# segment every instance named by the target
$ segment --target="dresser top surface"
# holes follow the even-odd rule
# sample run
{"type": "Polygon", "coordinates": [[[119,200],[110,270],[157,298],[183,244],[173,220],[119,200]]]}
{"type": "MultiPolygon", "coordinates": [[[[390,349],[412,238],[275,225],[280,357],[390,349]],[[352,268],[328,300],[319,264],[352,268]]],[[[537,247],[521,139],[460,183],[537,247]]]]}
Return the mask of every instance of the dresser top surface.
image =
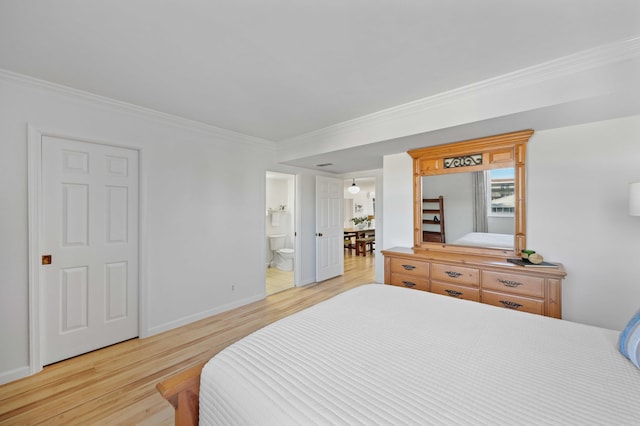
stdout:
{"type": "Polygon", "coordinates": [[[563,265],[557,262],[549,261],[559,266],[556,267],[549,267],[521,266],[508,262],[506,258],[481,256],[417,249],[406,247],[394,247],[380,251],[384,256],[403,257],[419,260],[439,262],[443,262],[465,266],[471,266],[481,268],[488,268],[505,270],[511,273],[523,273],[536,275],[555,276],[562,279],[566,274],[563,265]]]}

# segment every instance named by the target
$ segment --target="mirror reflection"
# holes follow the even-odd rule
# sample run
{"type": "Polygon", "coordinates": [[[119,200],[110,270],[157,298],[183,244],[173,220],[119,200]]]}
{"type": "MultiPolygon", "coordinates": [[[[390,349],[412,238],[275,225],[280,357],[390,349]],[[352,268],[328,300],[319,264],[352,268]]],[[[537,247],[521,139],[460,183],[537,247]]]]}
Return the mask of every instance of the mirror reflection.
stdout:
{"type": "Polygon", "coordinates": [[[422,207],[422,241],[464,246],[503,249],[514,249],[515,217],[515,184],[514,167],[497,169],[427,176],[421,177],[422,207]]]}

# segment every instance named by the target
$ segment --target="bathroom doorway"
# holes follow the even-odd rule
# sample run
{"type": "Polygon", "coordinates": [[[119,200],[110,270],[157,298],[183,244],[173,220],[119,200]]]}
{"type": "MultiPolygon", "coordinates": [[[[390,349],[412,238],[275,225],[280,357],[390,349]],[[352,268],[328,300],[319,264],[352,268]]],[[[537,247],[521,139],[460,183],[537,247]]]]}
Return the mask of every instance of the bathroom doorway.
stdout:
{"type": "Polygon", "coordinates": [[[266,205],[265,218],[265,244],[266,292],[267,296],[295,286],[295,270],[297,266],[295,260],[296,243],[295,222],[295,175],[276,172],[266,171],[266,190],[265,201],[266,205]]]}

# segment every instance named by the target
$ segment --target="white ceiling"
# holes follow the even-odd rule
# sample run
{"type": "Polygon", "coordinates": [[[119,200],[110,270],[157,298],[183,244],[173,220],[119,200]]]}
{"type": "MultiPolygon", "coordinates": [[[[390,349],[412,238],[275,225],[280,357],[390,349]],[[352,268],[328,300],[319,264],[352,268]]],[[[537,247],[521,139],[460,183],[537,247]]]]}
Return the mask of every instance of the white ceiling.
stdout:
{"type": "Polygon", "coordinates": [[[449,0],[141,0],[0,0],[0,68],[274,142],[291,138],[375,112],[602,45],[640,35],[640,0],[449,0]]]}

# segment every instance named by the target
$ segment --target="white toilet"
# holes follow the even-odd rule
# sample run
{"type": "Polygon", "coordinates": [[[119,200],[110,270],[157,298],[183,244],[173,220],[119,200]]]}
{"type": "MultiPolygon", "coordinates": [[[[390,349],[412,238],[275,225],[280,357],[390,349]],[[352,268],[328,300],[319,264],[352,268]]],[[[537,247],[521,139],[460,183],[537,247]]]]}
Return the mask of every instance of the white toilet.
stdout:
{"type": "Polygon", "coordinates": [[[281,270],[288,271],[292,271],[293,269],[294,249],[289,248],[285,248],[285,241],[287,236],[284,234],[269,235],[270,247],[273,252],[274,256],[274,260],[276,268],[281,270]]]}

